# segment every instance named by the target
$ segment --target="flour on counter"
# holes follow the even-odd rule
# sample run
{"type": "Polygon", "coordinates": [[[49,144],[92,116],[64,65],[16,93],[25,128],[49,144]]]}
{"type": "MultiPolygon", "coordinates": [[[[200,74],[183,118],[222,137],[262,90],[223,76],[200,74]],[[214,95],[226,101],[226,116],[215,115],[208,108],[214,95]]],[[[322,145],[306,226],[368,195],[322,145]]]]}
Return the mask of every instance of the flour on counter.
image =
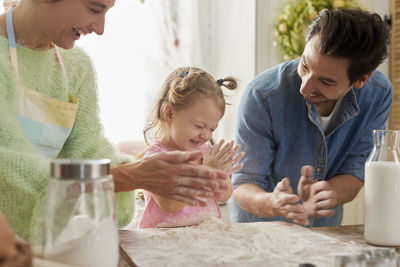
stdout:
{"type": "Polygon", "coordinates": [[[281,222],[257,223],[227,224],[216,218],[211,218],[197,226],[180,228],[158,229],[143,229],[131,231],[130,240],[121,239],[121,245],[139,267],[154,266],[265,266],[297,266],[301,263],[312,263],[318,266],[334,266],[334,254],[352,254],[359,250],[350,244],[344,244],[335,239],[299,226],[290,224],[283,226],[281,222]],[[325,241],[322,247],[318,241],[325,241]],[[307,238],[303,237],[306,230],[307,238]],[[130,244],[124,247],[125,242],[130,244]]]}

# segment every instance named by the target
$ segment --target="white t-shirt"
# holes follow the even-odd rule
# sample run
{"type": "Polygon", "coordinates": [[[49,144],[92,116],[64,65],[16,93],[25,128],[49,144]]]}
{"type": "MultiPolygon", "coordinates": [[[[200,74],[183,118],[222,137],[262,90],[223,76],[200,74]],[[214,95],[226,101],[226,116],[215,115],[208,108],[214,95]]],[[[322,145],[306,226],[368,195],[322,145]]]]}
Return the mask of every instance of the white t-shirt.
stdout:
{"type": "Polygon", "coordinates": [[[341,98],[337,100],[333,110],[332,111],[329,115],[330,116],[320,116],[321,122],[322,127],[324,131],[324,133],[327,133],[332,130],[332,128],[336,120],[338,114],[339,108],[341,104],[342,100],[342,98],[341,98]]]}

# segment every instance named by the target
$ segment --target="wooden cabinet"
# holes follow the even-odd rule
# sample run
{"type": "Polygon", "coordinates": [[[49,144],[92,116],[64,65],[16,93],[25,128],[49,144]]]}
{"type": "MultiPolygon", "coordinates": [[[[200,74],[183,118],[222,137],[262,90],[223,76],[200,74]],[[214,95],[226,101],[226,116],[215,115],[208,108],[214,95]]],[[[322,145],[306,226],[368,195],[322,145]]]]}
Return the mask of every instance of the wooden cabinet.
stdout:
{"type": "Polygon", "coordinates": [[[390,113],[388,124],[388,129],[400,130],[400,0],[391,0],[391,10],[392,18],[391,39],[389,60],[390,68],[390,72],[389,76],[393,86],[393,100],[390,113]]]}

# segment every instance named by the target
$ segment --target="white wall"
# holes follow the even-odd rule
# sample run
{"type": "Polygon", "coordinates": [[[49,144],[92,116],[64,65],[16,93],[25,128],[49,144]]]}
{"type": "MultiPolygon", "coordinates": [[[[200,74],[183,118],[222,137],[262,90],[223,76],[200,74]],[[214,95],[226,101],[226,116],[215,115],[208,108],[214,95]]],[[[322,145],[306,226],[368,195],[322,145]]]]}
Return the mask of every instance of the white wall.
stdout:
{"type": "Polygon", "coordinates": [[[235,93],[226,89],[225,93],[231,96],[226,98],[227,102],[233,105],[227,107],[225,115],[216,131],[214,138],[218,140],[222,138],[226,140],[232,140],[234,137],[234,133],[237,109],[242,91],[249,82],[254,78],[255,70],[255,29],[256,25],[255,20],[255,0],[220,0],[213,1],[212,14],[213,20],[211,24],[213,30],[211,56],[212,59],[210,71],[216,79],[232,76],[239,80],[239,88],[235,93]]]}
{"type": "Polygon", "coordinates": [[[283,58],[277,46],[274,45],[275,29],[274,29],[277,18],[288,1],[289,0],[276,1],[256,0],[257,11],[257,15],[256,22],[257,20],[256,48],[257,53],[256,60],[256,74],[260,73],[264,70],[283,62],[283,58]]]}

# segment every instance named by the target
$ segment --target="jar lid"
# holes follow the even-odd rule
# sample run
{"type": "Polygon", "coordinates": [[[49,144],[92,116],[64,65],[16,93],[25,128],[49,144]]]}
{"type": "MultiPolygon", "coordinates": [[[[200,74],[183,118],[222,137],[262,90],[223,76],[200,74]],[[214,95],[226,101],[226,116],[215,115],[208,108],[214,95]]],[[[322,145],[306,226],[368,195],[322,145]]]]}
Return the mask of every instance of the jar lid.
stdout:
{"type": "Polygon", "coordinates": [[[110,159],[56,159],[51,162],[51,177],[58,179],[81,179],[83,180],[88,179],[107,178],[110,174],[110,159]]]}

